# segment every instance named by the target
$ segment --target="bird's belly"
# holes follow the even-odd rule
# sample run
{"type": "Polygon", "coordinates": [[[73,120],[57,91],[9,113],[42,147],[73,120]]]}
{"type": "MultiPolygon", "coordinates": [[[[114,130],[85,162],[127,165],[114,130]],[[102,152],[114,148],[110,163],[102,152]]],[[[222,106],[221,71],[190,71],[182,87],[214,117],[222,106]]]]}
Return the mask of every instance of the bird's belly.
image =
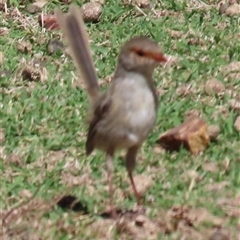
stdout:
{"type": "Polygon", "coordinates": [[[142,142],[147,136],[152,129],[155,122],[156,116],[155,105],[154,100],[152,94],[144,98],[134,106],[130,107],[128,113],[126,120],[128,122],[129,126],[127,135],[129,139],[130,140],[138,142],[142,142]]]}
{"type": "MultiPolygon", "coordinates": [[[[104,150],[108,147],[113,146],[117,149],[125,148],[129,148],[133,146],[140,145],[147,137],[149,133],[152,129],[155,122],[156,116],[154,97],[152,93],[149,89],[141,89],[137,91],[124,91],[124,99],[120,102],[116,102],[113,100],[114,109],[112,109],[112,114],[108,116],[102,121],[98,128],[96,139],[96,147],[104,150]]],[[[114,99],[121,99],[119,95],[114,99]]]]}

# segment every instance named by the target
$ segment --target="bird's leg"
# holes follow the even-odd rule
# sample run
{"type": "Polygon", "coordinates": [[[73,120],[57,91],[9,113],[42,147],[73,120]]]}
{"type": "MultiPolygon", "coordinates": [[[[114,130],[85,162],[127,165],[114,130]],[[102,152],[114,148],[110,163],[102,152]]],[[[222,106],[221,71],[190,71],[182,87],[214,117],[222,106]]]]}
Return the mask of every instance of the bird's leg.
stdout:
{"type": "Polygon", "coordinates": [[[130,180],[133,190],[135,197],[136,198],[138,207],[142,206],[141,205],[141,202],[140,197],[135,185],[132,173],[135,167],[136,162],[136,158],[137,152],[139,147],[138,146],[134,146],[136,147],[129,148],[127,152],[126,159],[126,166],[130,180]]]}
{"type": "Polygon", "coordinates": [[[114,154],[112,153],[115,151],[110,151],[112,152],[107,152],[106,159],[106,163],[108,178],[109,193],[110,199],[110,209],[112,217],[112,218],[116,218],[117,216],[116,210],[113,203],[113,194],[112,177],[114,169],[113,158],[114,154]]]}

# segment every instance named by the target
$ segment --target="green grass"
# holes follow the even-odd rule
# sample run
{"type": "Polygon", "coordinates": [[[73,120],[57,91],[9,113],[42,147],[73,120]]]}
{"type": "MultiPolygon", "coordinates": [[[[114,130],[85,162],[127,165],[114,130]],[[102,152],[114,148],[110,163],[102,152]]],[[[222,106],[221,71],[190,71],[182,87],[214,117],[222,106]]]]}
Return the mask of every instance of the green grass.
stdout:
{"type": "MultiPolygon", "coordinates": [[[[184,205],[194,209],[203,208],[212,215],[223,219],[222,226],[230,231],[234,230],[239,222],[236,217],[229,217],[217,203],[220,199],[233,199],[239,196],[240,177],[239,156],[240,136],[233,126],[237,113],[229,109],[228,101],[232,98],[240,98],[240,79],[226,77],[221,67],[235,61],[240,61],[239,17],[229,18],[223,15],[219,15],[216,6],[208,10],[188,9],[190,2],[163,1],[161,6],[154,5],[156,9],[161,9],[173,13],[156,18],[150,10],[143,10],[148,16],[140,16],[135,7],[120,4],[120,1],[106,1],[99,24],[86,24],[92,43],[93,55],[99,78],[102,80],[112,74],[115,68],[119,49],[126,40],[136,35],[145,35],[150,36],[160,43],[164,52],[180,59],[178,63],[166,68],[158,68],[155,74],[156,84],[160,93],[157,123],[153,131],[139,153],[139,159],[135,174],[151,175],[154,182],[143,198],[145,207],[150,211],[151,219],[156,222],[164,220],[165,213],[175,205],[184,205]],[[193,156],[183,148],[179,153],[157,152],[155,143],[161,133],[181,123],[186,112],[196,108],[208,124],[218,125],[221,131],[217,141],[212,143],[204,153],[198,156],[193,156]],[[221,97],[205,95],[204,83],[211,78],[216,78],[223,82],[227,90],[233,89],[232,94],[228,91],[221,97]],[[176,89],[183,84],[192,84],[192,94],[185,97],[176,94],[176,89]],[[228,181],[228,186],[215,191],[207,191],[207,186],[228,181]],[[218,167],[218,171],[210,172],[204,170],[205,162],[212,162],[218,167]],[[200,177],[189,191],[192,178],[188,176],[190,170],[195,171],[200,177]],[[172,30],[182,31],[183,36],[175,39],[171,35],[172,30]],[[188,44],[191,39],[201,39],[201,44],[188,44]],[[148,198],[153,197],[155,202],[149,203],[148,198]],[[228,114],[222,114],[221,108],[228,114]]],[[[1,147],[1,186],[0,209],[4,211],[17,207],[18,214],[9,216],[6,221],[9,229],[15,229],[16,225],[29,234],[36,234],[46,239],[100,239],[103,233],[96,232],[94,237],[94,224],[101,220],[96,214],[102,211],[109,204],[104,154],[98,152],[86,159],[85,146],[87,127],[85,119],[88,108],[87,96],[85,91],[77,87],[73,87],[77,73],[71,59],[60,52],[49,55],[46,45],[51,38],[62,39],[61,32],[42,30],[37,23],[37,14],[30,15],[24,9],[17,1],[12,1],[12,6],[18,7],[22,16],[18,17],[7,16],[1,11],[0,16],[4,21],[0,25],[9,29],[9,34],[0,37],[0,50],[5,55],[0,71],[7,70],[9,75],[0,79],[1,87],[1,126],[6,137],[1,147]],[[47,80],[34,82],[22,79],[21,72],[25,64],[40,56],[47,71],[47,80]],[[89,209],[89,215],[83,215],[71,211],[66,212],[55,205],[57,199],[69,194],[73,195],[89,209]],[[36,207],[30,201],[29,211],[24,212],[20,204],[27,200],[23,190],[27,190],[32,194],[37,193],[32,201],[36,201],[36,207]],[[33,49],[28,53],[18,52],[17,44],[19,40],[30,41],[33,49]],[[41,212],[41,205],[49,207],[41,212]],[[35,221],[39,223],[37,228],[32,225],[35,221]]],[[[135,199],[128,192],[128,180],[123,160],[115,160],[114,184],[116,189],[115,200],[117,206],[131,209],[135,203],[135,199]]],[[[214,229],[215,223],[211,220],[209,224],[196,223],[195,226],[203,237],[214,229]]],[[[166,235],[160,231],[158,239],[179,239],[185,234],[175,230],[166,235]]],[[[58,0],[46,5],[42,11],[49,13],[58,5],[58,0]]],[[[113,231],[116,239],[132,239],[122,232],[113,231]]],[[[67,9],[67,5],[62,5],[62,9],[67,9]]],[[[106,83],[102,89],[108,88],[106,83]]]]}

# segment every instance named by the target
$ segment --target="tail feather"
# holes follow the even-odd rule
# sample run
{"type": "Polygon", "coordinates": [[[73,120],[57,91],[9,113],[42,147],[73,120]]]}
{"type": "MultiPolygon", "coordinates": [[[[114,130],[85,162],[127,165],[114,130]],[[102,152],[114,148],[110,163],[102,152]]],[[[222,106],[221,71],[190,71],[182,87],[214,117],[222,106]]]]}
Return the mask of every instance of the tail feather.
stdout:
{"type": "Polygon", "coordinates": [[[90,51],[88,40],[88,36],[86,31],[84,25],[81,13],[79,9],[76,5],[72,4],[70,7],[68,14],[64,15],[60,9],[56,9],[55,12],[56,17],[62,31],[68,43],[73,60],[84,81],[87,92],[91,102],[93,103],[98,98],[100,94],[100,90],[96,73],[90,51]]]}

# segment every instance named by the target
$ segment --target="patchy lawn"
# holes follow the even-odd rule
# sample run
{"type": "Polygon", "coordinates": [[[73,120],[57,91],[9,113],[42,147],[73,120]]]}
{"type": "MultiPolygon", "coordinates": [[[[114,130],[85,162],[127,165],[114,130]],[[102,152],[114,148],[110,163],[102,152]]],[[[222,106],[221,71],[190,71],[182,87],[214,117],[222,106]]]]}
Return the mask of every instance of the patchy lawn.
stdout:
{"type": "MultiPolygon", "coordinates": [[[[158,68],[155,74],[160,104],[156,126],[139,153],[135,175],[138,188],[142,194],[146,215],[140,215],[131,210],[135,208],[135,200],[130,187],[121,151],[115,162],[114,187],[114,199],[117,207],[127,210],[117,222],[100,215],[109,204],[107,181],[104,154],[97,151],[87,159],[84,152],[87,130],[86,117],[88,106],[86,93],[81,86],[76,86],[77,72],[62,42],[62,33],[57,30],[53,31],[40,27],[38,21],[39,14],[51,14],[56,5],[67,11],[69,1],[50,1],[44,5],[42,0],[37,10],[32,9],[30,1],[10,1],[4,5],[0,0],[0,60],[1,108],[0,143],[1,179],[0,216],[3,226],[0,233],[2,239],[187,239],[208,239],[214,233],[211,239],[231,239],[236,240],[240,233],[240,140],[239,123],[235,122],[239,114],[240,92],[240,15],[219,14],[216,1],[167,1],[152,1],[151,8],[141,8],[126,1],[105,1],[99,23],[87,23],[94,60],[102,88],[106,89],[116,65],[118,50],[126,40],[135,35],[149,35],[161,44],[163,50],[170,58],[169,65],[158,68]],[[218,126],[220,130],[218,137],[201,155],[193,156],[185,148],[177,152],[167,152],[155,143],[159,135],[182,122],[192,112],[198,113],[210,125],[218,126]],[[215,93],[209,92],[209,80],[216,79],[221,86],[215,93]]],[[[76,1],[81,6],[83,1],[76,1]]]]}

